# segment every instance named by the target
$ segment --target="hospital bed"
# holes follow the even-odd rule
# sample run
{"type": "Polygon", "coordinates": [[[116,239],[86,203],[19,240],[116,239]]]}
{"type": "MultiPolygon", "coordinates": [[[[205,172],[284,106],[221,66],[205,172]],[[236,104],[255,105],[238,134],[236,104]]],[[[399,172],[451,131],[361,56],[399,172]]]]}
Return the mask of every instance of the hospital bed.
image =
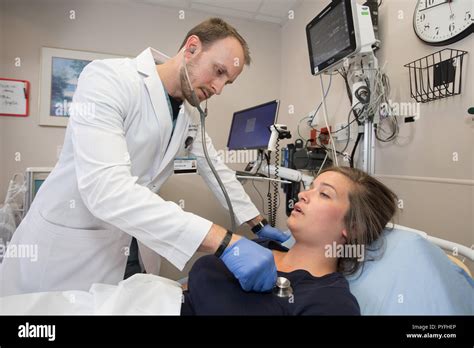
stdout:
{"type": "Polygon", "coordinates": [[[181,285],[173,280],[149,274],[136,274],[116,285],[102,284],[93,284],[88,291],[64,291],[44,292],[0,297],[0,315],[125,315],[180,315],[182,292],[181,285]]]}
{"type": "MultiPolygon", "coordinates": [[[[363,268],[356,274],[348,278],[351,291],[358,300],[362,315],[474,315],[474,282],[469,271],[461,261],[453,262],[450,258],[442,249],[446,250],[449,254],[456,254],[474,261],[474,250],[459,244],[430,236],[425,232],[399,225],[393,225],[393,228],[386,228],[381,238],[369,248],[363,268]]],[[[284,244],[290,248],[294,240],[290,240],[284,244]]]]}
{"type": "MultiPolygon", "coordinates": [[[[348,278],[351,290],[359,303],[362,315],[474,315],[474,281],[464,269],[448,258],[441,248],[447,249],[451,253],[455,250],[463,257],[474,260],[474,251],[461,245],[429,236],[423,232],[395,224],[393,229],[386,229],[376,245],[371,246],[362,271],[348,278]]],[[[137,274],[117,285],[94,284],[89,291],[67,291],[19,295],[0,298],[0,314],[138,314],[179,315],[180,311],[182,291],[180,285],[184,280],[177,282],[153,275],[137,274]]],[[[292,238],[284,244],[290,248],[294,242],[292,238]]]]}

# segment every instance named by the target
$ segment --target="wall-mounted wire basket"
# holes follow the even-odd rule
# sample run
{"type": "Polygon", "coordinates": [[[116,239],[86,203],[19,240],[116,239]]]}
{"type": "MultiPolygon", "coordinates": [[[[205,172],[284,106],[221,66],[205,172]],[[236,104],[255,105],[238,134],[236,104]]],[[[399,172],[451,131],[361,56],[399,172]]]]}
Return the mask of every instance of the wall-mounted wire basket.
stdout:
{"type": "Polygon", "coordinates": [[[444,98],[451,96],[461,94],[463,58],[468,52],[454,49],[447,48],[426,56],[405,65],[409,70],[411,96],[418,102],[423,103],[444,98]]]}

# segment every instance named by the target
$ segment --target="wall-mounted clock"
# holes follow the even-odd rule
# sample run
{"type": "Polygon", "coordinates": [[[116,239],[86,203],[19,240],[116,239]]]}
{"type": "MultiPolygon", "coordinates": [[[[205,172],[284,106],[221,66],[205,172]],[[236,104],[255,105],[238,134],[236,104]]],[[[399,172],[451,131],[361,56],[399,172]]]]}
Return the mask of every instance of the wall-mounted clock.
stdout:
{"type": "Polygon", "coordinates": [[[424,42],[429,45],[440,46],[451,44],[462,39],[473,32],[473,21],[474,15],[473,10],[474,0],[418,0],[414,13],[413,20],[413,25],[416,35],[424,42]]]}

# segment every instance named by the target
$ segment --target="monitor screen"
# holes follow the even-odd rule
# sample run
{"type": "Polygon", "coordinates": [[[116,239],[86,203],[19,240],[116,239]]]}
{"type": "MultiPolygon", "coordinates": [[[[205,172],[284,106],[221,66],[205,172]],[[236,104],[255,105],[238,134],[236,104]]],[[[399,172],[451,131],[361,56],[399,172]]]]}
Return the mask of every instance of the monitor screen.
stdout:
{"type": "Polygon", "coordinates": [[[316,75],[318,73],[349,55],[353,53],[356,49],[356,44],[350,0],[338,0],[332,2],[307,25],[306,30],[311,67],[312,74],[316,75]]]}
{"type": "Polygon", "coordinates": [[[270,132],[269,127],[276,122],[278,110],[279,101],[275,100],[270,102],[239,111],[234,113],[230,132],[227,145],[230,150],[255,149],[262,149],[267,148],[271,133],[270,132]]]}

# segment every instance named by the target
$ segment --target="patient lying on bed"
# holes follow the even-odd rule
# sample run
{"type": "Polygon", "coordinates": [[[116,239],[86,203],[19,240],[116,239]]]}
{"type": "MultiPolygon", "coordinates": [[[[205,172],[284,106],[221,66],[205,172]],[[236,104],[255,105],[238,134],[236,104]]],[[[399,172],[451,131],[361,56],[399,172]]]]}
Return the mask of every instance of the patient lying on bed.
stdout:
{"type": "Polygon", "coordinates": [[[299,200],[286,222],[296,242],[290,250],[275,241],[259,239],[256,242],[272,250],[279,276],[287,278],[291,283],[293,291],[291,296],[284,298],[279,297],[272,293],[244,292],[237,280],[220,259],[212,255],[203,257],[196,261],[189,274],[188,290],[184,292],[184,296],[181,311],[181,315],[360,315],[360,309],[356,299],[350,292],[348,283],[344,276],[355,273],[362,264],[365,253],[365,247],[377,239],[385,226],[396,212],[396,195],[380,182],[360,170],[344,167],[333,167],[325,170],[314,180],[310,189],[299,194],[299,200]]]}

